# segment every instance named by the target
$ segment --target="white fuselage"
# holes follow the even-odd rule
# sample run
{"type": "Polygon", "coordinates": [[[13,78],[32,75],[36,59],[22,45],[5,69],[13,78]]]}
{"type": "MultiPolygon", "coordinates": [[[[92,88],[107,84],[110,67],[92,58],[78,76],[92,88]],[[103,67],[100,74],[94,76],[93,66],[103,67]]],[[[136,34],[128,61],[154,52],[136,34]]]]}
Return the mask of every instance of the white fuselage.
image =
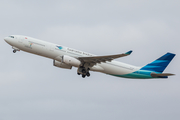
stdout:
{"type": "MultiPolygon", "coordinates": [[[[15,35],[14,38],[5,38],[5,41],[12,46],[13,46],[14,49],[25,51],[31,53],[49,58],[61,62],[61,57],[64,55],[66,55],[77,58],[78,57],[90,57],[95,56],[95,55],[77,50],[63,46],[44,41],[29,37],[25,36],[23,36],[15,35]],[[60,46],[64,49],[60,49],[56,46],[60,46]]],[[[138,67],[131,65],[123,63],[116,61],[112,60],[114,61],[97,64],[90,68],[90,70],[95,71],[113,75],[122,75],[132,73],[140,69],[140,67],[138,67]]]]}

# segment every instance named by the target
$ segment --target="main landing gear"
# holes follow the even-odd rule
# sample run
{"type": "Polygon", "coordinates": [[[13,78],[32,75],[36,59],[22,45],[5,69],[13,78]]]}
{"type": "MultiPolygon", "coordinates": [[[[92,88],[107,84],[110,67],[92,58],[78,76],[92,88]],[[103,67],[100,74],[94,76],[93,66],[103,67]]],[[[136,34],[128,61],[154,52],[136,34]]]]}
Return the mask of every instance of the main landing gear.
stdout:
{"type": "Polygon", "coordinates": [[[80,68],[79,66],[77,73],[78,75],[82,75],[82,79],[83,78],[87,77],[85,76],[89,77],[90,75],[89,70],[91,69],[87,68],[87,70],[85,67],[81,66],[80,68]]]}

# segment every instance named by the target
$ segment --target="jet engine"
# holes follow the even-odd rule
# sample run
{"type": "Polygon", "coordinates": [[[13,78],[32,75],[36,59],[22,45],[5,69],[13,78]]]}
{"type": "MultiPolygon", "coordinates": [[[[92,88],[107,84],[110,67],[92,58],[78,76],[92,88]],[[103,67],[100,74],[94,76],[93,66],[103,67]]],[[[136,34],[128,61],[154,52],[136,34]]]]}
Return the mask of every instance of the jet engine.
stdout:
{"type": "Polygon", "coordinates": [[[73,57],[72,57],[65,55],[63,57],[63,63],[64,63],[71,66],[79,67],[79,66],[81,63],[79,60],[73,57]]]}
{"type": "Polygon", "coordinates": [[[56,60],[53,60],[53,64],[54,66],[66,69],[71,69],[73,67],[70,65],[68,65],[64,63],[60,62],[56,60]]]}

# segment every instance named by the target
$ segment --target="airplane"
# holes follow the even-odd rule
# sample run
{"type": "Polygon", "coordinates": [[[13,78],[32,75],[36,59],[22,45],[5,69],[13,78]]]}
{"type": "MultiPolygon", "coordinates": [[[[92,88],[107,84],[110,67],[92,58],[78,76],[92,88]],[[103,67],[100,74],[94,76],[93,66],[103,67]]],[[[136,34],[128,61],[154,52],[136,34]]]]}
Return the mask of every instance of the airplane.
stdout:
{"type": "Polygon", "coordinates": [[[88,71],[94,71],[99,72],[118,77],[128,78],[135,79],[141,79],[162,78],[168,78],[168,76],[171,76],[175,74],[167,73],[162,73],[171,61],[174,58],[175,54],[169,52],[164,55],[156,60],[142,67],[139,67],[116,61],[114,59],[122,57],[129,56],[132,52],[132,50],[129,51],[121,54],[112,55],[98,56],[85,52],[71,48],[56,44],[55,44],[37,39],[31,37],[19,35],[12,35],[10,36],[4,38],[4,39],[8,44],[12,46],[13,52],[16,53],[16,51],[20,51],[20,50],[34,54],[49,58],[53,60],[53,65],[57,67],[66,69],[70,69],[73,67],[77,67],[77,74],[82,76],[82,78],[88,77],[90,76],[90,72],[88,71]]]}

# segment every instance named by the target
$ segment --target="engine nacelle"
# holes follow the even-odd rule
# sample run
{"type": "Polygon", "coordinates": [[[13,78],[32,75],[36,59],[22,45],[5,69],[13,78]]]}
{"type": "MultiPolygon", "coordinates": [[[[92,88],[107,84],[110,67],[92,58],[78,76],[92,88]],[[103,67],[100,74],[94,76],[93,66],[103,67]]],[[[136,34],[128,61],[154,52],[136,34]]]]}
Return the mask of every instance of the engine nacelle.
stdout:
{"type": "Polygon", "coordinates": [[[65,55],[63,57],[63,62],[68,65],[72,66],[79,67],[79,66],[81,63],[79,60],[73,57],[72,57],[65,55]]]}
{"type": "Polygon", "coordinates": [[[66,69],[71,69],[73,67],[70,65],[68,65],[64,63],[54,60],[53,59],[53,64],[54,66],[66,69]]]}

